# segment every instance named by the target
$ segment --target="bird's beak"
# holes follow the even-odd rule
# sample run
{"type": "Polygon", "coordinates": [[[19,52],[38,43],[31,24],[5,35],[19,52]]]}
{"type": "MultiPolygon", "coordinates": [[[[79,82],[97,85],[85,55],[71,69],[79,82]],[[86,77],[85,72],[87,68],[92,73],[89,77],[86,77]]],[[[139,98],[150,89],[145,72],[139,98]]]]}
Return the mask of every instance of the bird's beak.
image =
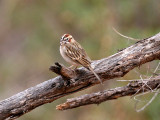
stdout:
{"type": "Polygon", "coordinates": [[[60,45],[62,45],[66,44],[66,41],[62,41],[61,40],[60,45]]]}

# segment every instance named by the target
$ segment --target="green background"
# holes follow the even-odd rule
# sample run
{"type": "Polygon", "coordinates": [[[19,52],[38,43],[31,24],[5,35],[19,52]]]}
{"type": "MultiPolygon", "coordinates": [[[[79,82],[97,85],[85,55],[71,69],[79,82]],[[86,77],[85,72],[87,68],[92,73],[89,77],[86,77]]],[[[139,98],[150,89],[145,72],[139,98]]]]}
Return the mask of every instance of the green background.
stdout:
{"type": "MultiPolygon", "coordinates": [[[[28,88],[55,77],[56,75],[48,70],[49,66],[53,64],[57,61],[66,65],[69,66],[62,58],[59,53],[59,43],[61,36],[65,33],[72,34],[75,39],[83,46],[92,60],[99,59],[109,56],[115,53],[120,49],[127,47],[135,43],[136,42],[123,38],[115,33],[112,28],[112,26],[125,35],[140,39],[149,37],[159,32],[160,30],[160,4],[159,0],[125,0],[121,1],[109,0],[1,0],[0,3],[0,99],[2,100],[28,88]]],[[[55,109],[56,105],[64,102],[68,98],[75,97],[83,94],[90,93],[102,90],[101,85],[98,85],[75,94],[64,97],[53,102],[39,107],[19,118],[18,120],[136,120],[159,120],[160,116],[159,112],[160,106],[158,96],[144,111],[137,113],[135,110],[135,105],[136,101],[132,98],[126,97],[116,100],[108,101],[98,105],[91,105],[64,111],[59,111],[55,109]]],[[[146,78],[152,74],[159,61],[155,61],[144,65],[139,69],[135,69],[130,72],[124,77],[119,79],[131,80],[132,79],[140,79],[140,74],[144,78],[146,78]]],[[[115,80],[106,81],[103,89],[107,89],[125,85],[129,82],[119,82],[115,80]]],[[[151,98],[153,94],[149,94],[138,98],[142,101],[138,104],[138,108],[140,108],[151,98]]]]}

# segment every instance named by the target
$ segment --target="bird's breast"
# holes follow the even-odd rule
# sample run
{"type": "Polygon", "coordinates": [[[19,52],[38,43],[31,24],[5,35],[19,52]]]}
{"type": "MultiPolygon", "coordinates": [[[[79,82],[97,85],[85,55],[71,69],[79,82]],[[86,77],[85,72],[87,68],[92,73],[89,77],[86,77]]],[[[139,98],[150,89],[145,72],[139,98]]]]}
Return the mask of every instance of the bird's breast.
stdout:
{"type": "Polygon", "coordinates": [[[67,51],[65,46],[60,46],[60,52],[61,56],[65,59],[64,60],[72,65],[76,65],[78,64],[74,62],[71,58],[66,55],[66,51],[67,51]]]}

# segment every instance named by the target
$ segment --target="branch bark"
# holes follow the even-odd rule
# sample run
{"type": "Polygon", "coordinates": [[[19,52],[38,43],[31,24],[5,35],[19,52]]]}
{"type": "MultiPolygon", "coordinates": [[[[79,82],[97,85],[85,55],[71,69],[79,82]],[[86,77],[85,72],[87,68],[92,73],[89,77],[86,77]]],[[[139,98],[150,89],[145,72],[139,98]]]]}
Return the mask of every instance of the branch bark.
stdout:
{"type": "MultiPolygon", "coordinates": [[[[44,82],[40,84],[25,90],[9,98],[2,101],[0,101],[0,120],[7,119],[13,119],[17,118],[41,105],[52,102],[53,101],[66,95],[74,93],[92,86],[99,83],[99,82],[91,72],[82,67],[74,71],[71,70],[59,64],[56,64],[56,66],[52,66],[50,69],[58,74],[62,75],[44,82]]],[[[129,47],[124,49],[113,55],[109,57],[101,59],[102,60],[93,61],[92,66],[94,67],[94,71],[98,74],[103,81],[104,81],[115,78],[124,76],[127,73],[134,68],[148,62],[158,59],[160,59],[160,33],[154,36],[137,42],[129,47]]]]}
{"type": "Polygon", "coordinates": [[[116,88],[103,91],[95,93],[83,95],[82,96],[70,99],[66,99],[68,100],[64,103],[57,106],[56,105],[56,109],[61,110],[73,109],[74,108],[91,104],[99,104],[105,101],[116,99],[121,98],[119,97],[129,96],[137,94],[142,93],[149,91],[153,92],[155,88],[156,90],[160,88],[160,76],[158,76],[154,78],[151,78],[151,80],[145,81],[139,80],[131,82],[126,86],[122,87],[118,87],[116,88]]]}

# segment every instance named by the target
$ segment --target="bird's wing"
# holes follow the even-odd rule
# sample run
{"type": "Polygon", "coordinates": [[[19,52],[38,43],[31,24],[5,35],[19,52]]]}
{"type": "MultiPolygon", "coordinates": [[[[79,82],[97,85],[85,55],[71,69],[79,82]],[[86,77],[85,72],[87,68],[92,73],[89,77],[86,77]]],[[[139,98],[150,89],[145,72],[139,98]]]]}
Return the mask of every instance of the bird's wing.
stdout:
{"type": "Polygon", "coordinates": [[[66,55],[70,58],[75,62],[81,64],[83,66],[88,68],[89,65],[90,67],[91,61],[84,49],[83,49],[79,43],[75,42],[76,43],[68,44],[66,46],[66,55]]]}

